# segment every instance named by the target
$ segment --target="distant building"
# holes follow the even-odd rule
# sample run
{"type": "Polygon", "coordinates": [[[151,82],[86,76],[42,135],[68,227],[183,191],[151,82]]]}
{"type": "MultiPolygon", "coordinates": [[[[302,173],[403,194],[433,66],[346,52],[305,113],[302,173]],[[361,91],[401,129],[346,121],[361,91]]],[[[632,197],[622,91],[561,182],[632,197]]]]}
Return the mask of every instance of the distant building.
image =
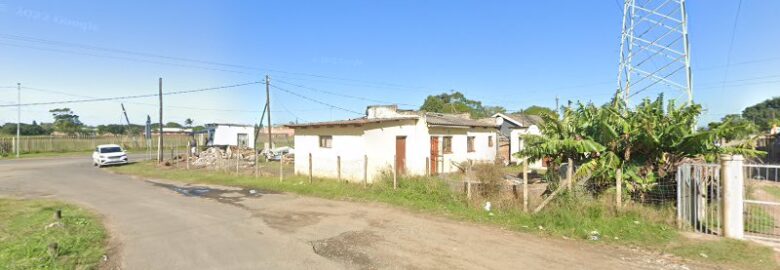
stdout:
{"type": "MultiPolygon", "coordinates": [[[[542,118],[536,115],[510,114],[497,113],[492,116],[495,120],[499,131],[499,155],[505,163],[514,164],[518,164],[523,161],[514,155],[525,148],[525,143],[522,136],[527,134],[536,135],[542,135],[538,125],[542,123],[542,118]]],[[[540,161],[528,164],[530,168],[541,168],[544,164],[540,161]]]]}
{"type": "MultiPolygon", "coordinates": [[[[163,127],[162,130],[163,134],[168,135],[187,135],[192,134],[192,129],[190,128],[183,128],[167,127],[163,127]]],[[[153,128],[152,130],[152,134],[159,134],[159,129],[157,128],[153,128]]]]}
{"type": "Polygon", "coordinates": [[[207,146],[236,146],[254,148],[255,131],[254,126],[250,125],[223,123],[211,123],[205,125],[205,130],[198,133],[206,135],[201,137],[201,144],[205,144],[207,146]]]}
{"type": "Polygon", "coordinates": [[[340,178],[356,182],[363,181],[373,182],[383,171],[391,172],[394,167],[398,174],[419,175],[455,172],[459,170],[458,166],[464,162],[494,162],[496,155],[496,128],[495,121],[481,121],[469,119],[468,116],[399,110],[392,106],[369,106],[364,117],[348,120],[302,124],[292,124],[287,126],[295,130],[295,173],[307,175],[311,166],[312,174],[317,177],[340,178]]]}

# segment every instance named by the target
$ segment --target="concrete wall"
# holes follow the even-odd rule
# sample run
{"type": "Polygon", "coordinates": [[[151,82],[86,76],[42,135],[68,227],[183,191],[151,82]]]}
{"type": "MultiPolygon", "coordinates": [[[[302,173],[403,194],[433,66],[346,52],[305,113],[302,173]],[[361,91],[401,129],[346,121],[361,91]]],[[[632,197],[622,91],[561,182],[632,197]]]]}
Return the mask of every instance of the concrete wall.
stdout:
{"type": "MultiPolygon", "coordinates": [[[[460,169],[454,165],[469,160],[480,162],[491,163],[495,161],[497,147],[497,134],[495,128],[430,128],[430,136],[435,136],[439,137],[439,152],[442,158],[439,162],[439,172],[444,173],[456,172],[460,169]],[[452,136],[452,153],[443,153],[443,136],[452,136]],[[474,152],[467,152],[467,137],[475,136],[474,152]],[[492,140],[493,144],[489,147],[488,140],[492,140]]],[[[428,149],[427,156],[430,156],[430,149],[428,149]]]]}
{"type": "MultiPolygon", "coordinates": [[[[514,156],[514,154],[525,148],[525,144],[521,136],[528,134],[538,135],[542,135],[537,125],[532,125],[527,128],[515,129],[511,130],[510,141],[510,163],[517,164],[523,161],[514,156]]],[[[542,168],[542,161],[537,161],[529,164],[529,168],[535,169],[542,168]]]]}
{"type": "Polygon", "coordinates": [[[237,144],[238,134],[242,133],[247,134],[247,146],[253,149],[254,137],[254,127],[234,126],[229,126],[221,125],[215,127],[211,140],[211,145],[228,146],[236,146],[237,144]]]}
{"type": "Polygon", "coordinates": [[[497,145],[497,136],[493,128],[458,129],[448,128],[433,128],[430,132],[437,132],[431,135],[426,123],[421,120],[411,119],[392,122],[367,124],[359,126],[310,127],[296,129],[295,142],[296,153],[295,164],[295,174],[309,175],[309,154],[312,155],[312,172],[315,177],[338,178],[338,157],[341,157],[341,178],[353,182],[362,182],[364,178],[364,155],[368,157],[367,181],[371,183],[379,179],[384,171],[392,174],[396,152],[396,137],[406,136],[406,175],[426,175],[426,159],[430,158],[430,136],[436,136],[453,136],[452,148],[454,153],[444,155],[445,165],[440,172],[454,172],[459,169],[450,163],[468,161],[491,162],[495,160],[497,145]],[[319,139],[321,135],[332,136],[332,148],[319,148],[319,139]],[[467,136],[475,136],[475,152],[467,152],[467,136]],[[488,146],[488,139],[493,140],[492,146],[488,146]]]}

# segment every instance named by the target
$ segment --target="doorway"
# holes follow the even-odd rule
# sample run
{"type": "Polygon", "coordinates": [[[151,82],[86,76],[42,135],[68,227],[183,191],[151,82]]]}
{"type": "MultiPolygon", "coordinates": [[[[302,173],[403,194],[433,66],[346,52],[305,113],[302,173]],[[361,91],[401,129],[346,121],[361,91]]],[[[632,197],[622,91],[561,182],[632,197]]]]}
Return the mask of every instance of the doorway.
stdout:
{"type": "Polygon", "coordinates": [[[439,143],[439,138],[437,137],[433,137],[433,135],[430,139],[430,173],[431,175],[435,175],[438,171],[439,143]]]}
{"type": "Polygon", "coordinates": [[[395,165],[396,173],[400,175],[404,174],[405,170],[406,158],[406,136],[396,136],[396,146],[395,165]]]}

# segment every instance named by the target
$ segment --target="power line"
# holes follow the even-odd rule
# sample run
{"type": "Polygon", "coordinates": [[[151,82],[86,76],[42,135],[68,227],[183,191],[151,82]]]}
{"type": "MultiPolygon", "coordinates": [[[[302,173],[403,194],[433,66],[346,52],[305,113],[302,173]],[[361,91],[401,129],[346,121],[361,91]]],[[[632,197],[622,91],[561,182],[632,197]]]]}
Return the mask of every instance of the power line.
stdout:
{"type": "Polygon", "coordinates": [[[275,85],[269,85],[272,87],[287,93],[298,97],[304,99],[317,103],[327,106],[331,108],[337,109],[348,112],[360,115],[363,115],[363,113],[341,107],[327,103],[308,97],[289,90],[279,87],[275,85]]]}
{"type": "MultiPolygon", "coordinates": [[[[310,73],[286,71],[277,69],[234,64],[180,57],[169,56],[158,54],[147,53],[114,48],[102,47],[76,43],[51,40],[25,36],[0,33],[0,38],[26,42],[30,42],[55,46],[76,48],[120,54],[140,56],[147,58],[157,58],[169,60],[187,62],[207,65],[227,67],[260,72],[261,71],[267,71],[284,74],[302,76],[319,78],[342,81],[348,81],[378,85],[414,89],[425,89],[424,87],[404,85],[400,84],[339,77],[310,73]]],[[[105,57],[137,61],[147,61],[143,60],[123,57],[115,57],[104,55],[91,55],[89,56],[105,57]]],[[[189,67],[195,67],[191,66],[161,62],[153,62],[159,64],[168,64],[189,67]]],[[[245,73],[243,72],[233,70],[215,69],[216,70],[230,72],[245,73]]],[[[4,45],[27,48],[24,45],[0,44],[4,45]]],[[[36,49],[52,50],[48,48],[33,47],[28,47],[36,49]]],[[[75,52],[56,50],[60,52],[71,53],[79,53],[75,52]]],[[[247,74],[258,74],[256,73],[246,73],[247,74]]],[[[201,69],[206,67],[197,67],[201,69]]]]}
{"type": "MultiPolygon", "coordinates": [[[[115,97],[97,98],[86,99],[76,100],[60,101],[48,102],[42,102],[21,104],[7,105],[0,105],[0,107],[11,107],[26,106],[49,105],[59,104],[82,103],[90,102],[109,101],[141,98],[154,97],[158,96],[160,94],[146,94],[142,95],[136,95],[115,97]]],[[[197,89],[176,91],[163,93],[162,95],[175,95],[217,90],[226,89],[249,85],[264,83],[261,81],[256,81],[254,82],[242,83],[230,85],[215,87],[197,89]]]]}
{"type": "Polygon", "coordinates": [[[275,80],[278,82],[299,88],[306,89],[327,94],[331,95],[336,96],[355,99],[383,104],[395,104],[415,107],[417,105],[402,103],[389,102],[387,101],[368,98],[338,93],[334,92],[305,86],[288,82],[281,80],[275,80]]]}
{"type": "Polygon", "coordinates": [[[729,66],[731,63],[732,52],[736,34],[738,22],[740,14],[742,4],[742,0],[739,0],[733,24],[732,29],[727,56],[726,66],[723,79],[721,90],[725,89],[726,80],[728,79],[729,70],[729,66]]]}

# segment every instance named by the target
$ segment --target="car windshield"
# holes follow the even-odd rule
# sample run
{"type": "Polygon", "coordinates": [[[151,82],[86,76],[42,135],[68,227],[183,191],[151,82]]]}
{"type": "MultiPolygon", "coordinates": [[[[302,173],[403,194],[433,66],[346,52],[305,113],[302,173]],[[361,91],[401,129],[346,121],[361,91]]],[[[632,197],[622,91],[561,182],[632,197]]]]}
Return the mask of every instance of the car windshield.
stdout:
{"type": "Polygon", "coordinates": [[[122,149],[119,147],[102,147],[104,148],[100,148],[100,153],[113,153],[122,152],[122,149]]]}

